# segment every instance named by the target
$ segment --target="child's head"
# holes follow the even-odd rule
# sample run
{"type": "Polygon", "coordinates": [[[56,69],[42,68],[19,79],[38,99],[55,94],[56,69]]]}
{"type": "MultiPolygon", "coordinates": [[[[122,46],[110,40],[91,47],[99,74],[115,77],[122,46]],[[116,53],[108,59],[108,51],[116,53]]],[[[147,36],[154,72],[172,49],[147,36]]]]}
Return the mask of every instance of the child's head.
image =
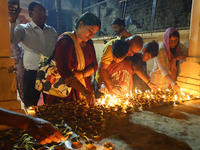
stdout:
{"type": "Polygon", "coordinates": [[[142,58],[144,62],[145,62],[157,56],[158,54],[159,45],[158,44],[156,41],[154,41],[147,43],[144,47],[142,53],[143,51],[143,55],[142,58]]]}
{"type": "Polygon", "coordinates": [[[129,48],[129,45],[127,41],[121,40],[117,40],[113,43],[112,48],[113,58],[116,63],[120,63],[119,62],[123,61],[123,60],[128,52],[129,48]]]}

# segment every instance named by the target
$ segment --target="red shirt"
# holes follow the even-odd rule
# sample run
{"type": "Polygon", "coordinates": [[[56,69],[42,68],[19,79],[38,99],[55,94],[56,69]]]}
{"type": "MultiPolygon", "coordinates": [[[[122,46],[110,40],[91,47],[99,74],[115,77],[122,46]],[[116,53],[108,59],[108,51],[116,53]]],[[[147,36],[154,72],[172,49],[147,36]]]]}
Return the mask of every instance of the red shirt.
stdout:
{"type": "Polygon", "coordinates": [[[114,84],[114,85],[119,86],[122,88],[121,93],[124,94],[129,93],[132,88],[131,86],[133,85],[131,84],[132,78],[132,74],[134,73],[132,69],[131,61],[130,61],[126,59],[125,58],[122,62],[118,63],[117,63],[113,60],[107,69],[107,70],[109,74],[109,76],[111,80],[114,84]]]}

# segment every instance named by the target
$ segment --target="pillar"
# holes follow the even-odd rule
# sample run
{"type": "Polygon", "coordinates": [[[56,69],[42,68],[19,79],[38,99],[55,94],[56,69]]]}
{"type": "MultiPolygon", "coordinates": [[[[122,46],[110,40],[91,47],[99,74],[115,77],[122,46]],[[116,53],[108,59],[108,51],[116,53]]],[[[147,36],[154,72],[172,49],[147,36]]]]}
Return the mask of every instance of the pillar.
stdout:
{"type": "MultiPolygon", "coordinates": [[[[5,109],[24,113],[21,109],[20,101],[17,101],[17,97],[16,80],[15,74],[13,70],[14,70],[14,58],[11,58],[10,55],[10,40],[9,27],[8,8],[8,1],[6,0],[1,0],[0,5],[0,51],[0,107],[5,108],[5,109]]],[[[0,126],[0,130],[3,129],[7,128],[8,127],[2,126],[0,126]]]]}
{"type": "Polygon", "coordinates": [[[181,64],[181,71],[178,77],[177,82],[182,89],[200,95],[200,10],[199,12],[200,5],[200,1],[198,0],[193,0],[192,4],[191,19],[190,33],[189,42],[188,56],[185,61],[181,64]]]}

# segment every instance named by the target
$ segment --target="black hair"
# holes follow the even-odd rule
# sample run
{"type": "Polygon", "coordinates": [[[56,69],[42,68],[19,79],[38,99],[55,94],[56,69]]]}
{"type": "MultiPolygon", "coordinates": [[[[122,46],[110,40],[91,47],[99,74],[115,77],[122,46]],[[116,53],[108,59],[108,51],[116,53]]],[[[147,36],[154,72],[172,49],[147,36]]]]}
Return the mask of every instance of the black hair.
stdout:
{"type": "Polygon", "coordinates": [[[77,30],[80,22],[81,20],[83,23],[83,25],[95,26],[99,26],[100,29],[101,25],[101,22],[99,18],[93,14],[91,13],[85,12],[87,13],[82,14],[79,18],[76,19],[75,23],[76,23],[75,27],[77,30]]]}
{"type": "Polygon", "coordinates": [[[31,2],[28,7],[29,13],[29,17],[31,17],[32,16],[30,11],[34,11],[34,9],[36,5],[40,5],[44,7],[45,8],[42,3],[41,3],[37,1],[33,2],[31,2]]]}
{"type": "Polygon", "coordinates": [[[41,3],[37,1],[33,2],[31,2],[28,7],[28,10],[34,11],[34,9],[36,5],[40,5],[44,7],[45,8],[42,3],[41,3]]]}
{"type": "Polygon", "coordinates": [[[180,34],[179,36],[179,32],[172,32],[170,36],[168,37],[175,36],[173,37],[178,37],[179,39],[180,34]]]}
{"type": "Polygon", "coordinates": [[[117,58],[122,58],[127,54],[129,49],[129,45],[127,41],[121,40],[117,40],[113,43],[112,47],[112,51],[113,55],[117,58]]]}
{"type": "Polygon", "coordinates": [[[156,57],[158,54],[158,52],[159,46],[157,42],[153,40],[153,41],[148,43],[143,47],[145,48],[145,52],[150,53],[152,57],[156,57]]]}
{"type": "Polygon", "coordinates": [[[115,24],[119,25],[120,27],[121,25],[125,26],[125,20],[121,18],[117,18],[112,21],[112,25],[115,24]]]}

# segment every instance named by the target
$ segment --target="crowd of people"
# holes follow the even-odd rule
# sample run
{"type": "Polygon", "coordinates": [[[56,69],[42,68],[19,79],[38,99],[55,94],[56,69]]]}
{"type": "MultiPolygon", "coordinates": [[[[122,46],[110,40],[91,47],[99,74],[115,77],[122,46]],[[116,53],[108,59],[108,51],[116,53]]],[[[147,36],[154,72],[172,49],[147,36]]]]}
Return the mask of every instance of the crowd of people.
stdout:
{"type": "MultiPolygon", "coordinates": [[[[175,28],[171,27],[166,30],[163,42],[160,47],[155,40],[144,45],[142,37],[137,35],[133,35],[125,29],[125,20],[117,17],[111,24],[116,34],[115,38],[106,43],[99,64],[97,61],[93,41],[91,40],[101,26],[101,22],[98,17],[91,13],[84,13],[76,20],[74,32],[65,32],[59,36],[54,28],[45,24],[47,16],[45,7],[40,2],[31,2],[28,8],[28,12],[31,19],[29,23],[16,25],[16,21],[20,13],[13,5],[9,4],[10,26],[10,31],[11,43],[18,44],[19,42],[24,51],[23,62],[24,67],[23,90],[23,102],[26,107],[37,105],[41,93],[35,89],[35,82],[37,74],[38,66],[40,59],[40,54],[44,55],[48,57],[52,56],[56,63],[57,70],[67,86],[72,88],[70,94],[64,98],[56,97],[52,95],[48,95],[43,93],[44,103],[51,105],[57,103],[61,100],[66,101],[72,101],[75,99],[86,99],[88,103],[91,107],[95,105],[95,99],[104,94],[124,94],[129,93],[132,89],[137,88],[141,89],[142,91],[150,89],[155,91],[159,88],[163,89],[172,88],[178,92],[180,88],[176,82],[177,76],[179,72],[179,60],[184,59],[186,56],[182,51],[183,46],[180,42],[180,34],[175,28]],[[155,66],[150,75],[147,74],[147,66],[146,62],[153,58],[155,66]],[[91,78],[95,72],[95,89],[91,84],[91,78]]],[[[57,128],[50,123],[41,119],[31,117],[12,112],[0,108],[0,124],[8,125],[27,130],[31,134],[42,144],[62,141],[63,137],[60,133],[57,128]],[[15,118],[15,120],[9,121],[4,121],[6,116],[10,118],[15,118]],[[39,134],[46,133],[41,136],[35,134],[39,134]],[[40,130],[40,132],[33,132],[36,130],[40,130]]]]}

